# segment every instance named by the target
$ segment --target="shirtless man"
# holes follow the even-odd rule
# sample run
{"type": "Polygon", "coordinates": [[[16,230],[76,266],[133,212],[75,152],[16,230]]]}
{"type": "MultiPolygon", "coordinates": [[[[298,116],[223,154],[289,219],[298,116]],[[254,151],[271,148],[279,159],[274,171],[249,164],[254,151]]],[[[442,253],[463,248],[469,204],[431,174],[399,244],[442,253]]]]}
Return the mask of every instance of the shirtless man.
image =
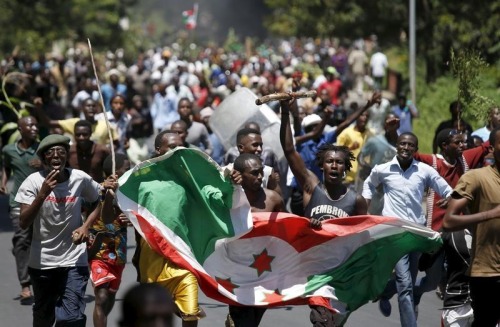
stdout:
{"type": "MultiPolygon", "coordinates": [[[[283,212],[285,207],[283,200],[279,194],[275,191],[262,187],[263,171],[263,165],[260,157],[255,154],[249,153],[243,153],[234,161],[234,170],[241,174],[241,185],[244,190],[251,207],[251,212],[283,212]]],[[[258,326],[267,308],[260,307],[244,306],[233,306],[229,305],[230,318],[228,315],[228,320],[234,324],[229,323],[230,326],[241,327],[254,327],[258,326]]],[[[238,178],[233,176],[233,181],[238,178]]]]}

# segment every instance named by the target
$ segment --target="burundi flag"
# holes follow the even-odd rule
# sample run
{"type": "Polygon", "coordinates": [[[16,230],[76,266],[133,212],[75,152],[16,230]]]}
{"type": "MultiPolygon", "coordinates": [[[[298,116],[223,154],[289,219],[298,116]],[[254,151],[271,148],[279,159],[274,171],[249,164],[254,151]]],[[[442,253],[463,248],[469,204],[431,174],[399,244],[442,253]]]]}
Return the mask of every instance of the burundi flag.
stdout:
{"type": "Polygon", "coordinates": [[[198,4],[194,4],[193,9],[187,10],[182,12],[183,20],[183,22],[188,30],[192,30],[196,28],[197,23],[198,9],[198,4]]]}
{"type": "Polygon", "coordinates": [[[160,157],[143,162],[122,176],[119,181],[118,204],[152,248],[182,267],[189,270],[197,277],[200,287],[207,296],[224,303],[236,305],[271,306],[309,303],[309,297],[321,296],[329,300],[329,304],[343,317],[379,295],[383,290],[397,261],[404,255],[412,251],[432,251],[441,245],[440,235],[427,228],[396,218],[373,216],[361,216],[325,221],[320,230],[310,229],[308,219],[287,213],[252,213],[241,186],[233,186],[227,173],[203,152],[198,150],[179,148],[160,157]]]}

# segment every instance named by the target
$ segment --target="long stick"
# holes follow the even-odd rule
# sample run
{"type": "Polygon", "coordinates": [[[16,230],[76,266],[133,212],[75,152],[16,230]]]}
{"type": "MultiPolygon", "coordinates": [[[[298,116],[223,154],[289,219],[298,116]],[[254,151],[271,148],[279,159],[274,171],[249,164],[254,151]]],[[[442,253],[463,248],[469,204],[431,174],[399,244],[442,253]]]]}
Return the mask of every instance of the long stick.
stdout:
{"type": "Polygon", "coordinates": [[[107,114],[101,90],[97,72],[94,60],[90,39],[88,39],[88,45],[92,64],[93,68],[97,86],[102,108],[104,112],[103,113],[104,115],[107,128],[111,151],[112,161],[112,175],[115,175],[116,168],[115,157],[114,146],[110,123],[107,114]]]}
{"type": "Polygon", "coordinates": [[[293,98],[299,98],[314,97],[317,91],[313,90],[311,91],[287,92],[270,94],[262,97],[258,99],[257,98],[255,102],[257,105],[261,105],[268,102],[273,101],[285,100],[289,100],[293,98]]]}

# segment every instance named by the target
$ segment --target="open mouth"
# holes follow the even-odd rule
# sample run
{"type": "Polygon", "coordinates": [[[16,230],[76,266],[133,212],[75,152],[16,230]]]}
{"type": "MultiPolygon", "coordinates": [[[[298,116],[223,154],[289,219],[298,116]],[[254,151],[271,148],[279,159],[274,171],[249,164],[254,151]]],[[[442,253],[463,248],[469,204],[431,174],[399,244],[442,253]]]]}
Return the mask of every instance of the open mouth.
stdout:
{"type": "Polygon", "coordinates": [[[339,171],[333,171],[331,172],[330,172],[329,176],[333,178],[339,178],[341,175],[339,171]]]}
{"type": "Polygon", "coordinates": [[[51,167],[55,170],[59,170],[61,167],[62,163],[59,161],[52,161],[51,163],[51,167]]]}

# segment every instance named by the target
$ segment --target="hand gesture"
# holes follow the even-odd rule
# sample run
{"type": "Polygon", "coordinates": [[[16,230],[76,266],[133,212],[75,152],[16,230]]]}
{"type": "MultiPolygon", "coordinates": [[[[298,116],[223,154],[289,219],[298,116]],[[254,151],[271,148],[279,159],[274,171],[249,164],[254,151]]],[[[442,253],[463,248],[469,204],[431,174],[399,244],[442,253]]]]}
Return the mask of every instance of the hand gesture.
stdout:
{"type": "Polygon", "coordinates": [[[309,226],[314,229],[321,229],[321,225],[322,225],[320,220],[312,218],[310,220],[309,226]]]}
{"type": "Polygon", "coordinates": [[[51,170],[47,175],[43,183],[39,192],[40,195],[44,198],[46,198],[52,191],[55,188],[57,184],[57,179],[59,172],[59,170],[51,170]]]}

